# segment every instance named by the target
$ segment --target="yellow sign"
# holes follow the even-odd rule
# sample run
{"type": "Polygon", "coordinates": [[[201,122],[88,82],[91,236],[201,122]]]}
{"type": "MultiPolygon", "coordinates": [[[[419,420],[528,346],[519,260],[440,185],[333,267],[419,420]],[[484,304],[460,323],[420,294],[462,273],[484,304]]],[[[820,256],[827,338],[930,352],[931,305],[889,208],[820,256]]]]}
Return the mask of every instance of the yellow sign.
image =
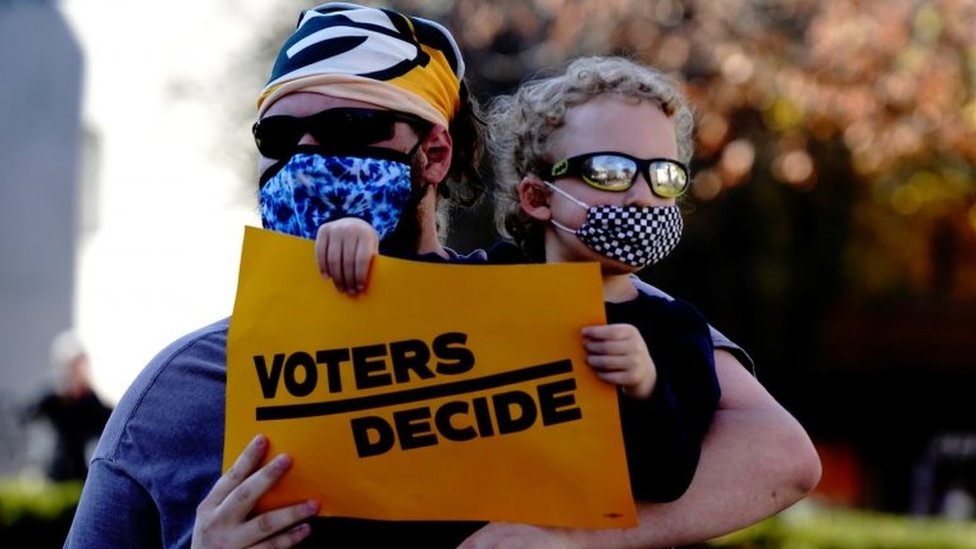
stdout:
{"type": "Polygon", "coordinates": [[[319,275],[311,241],[248,227],[245,234],[237,296],[228,338],[226,424],[223,464],[225,471],[251,438],[260,431],[271,438],[270,455],[287,451],[294,459],[294,466],[260,504],[263,510],[313,497],[322,502],[322,515],[389,520],[487,520],[589,528],[629,527],[636,524],[614,387],[599,380],[586,364],[580,333],[582,326],[606,323],[597,264],[495,266],[434,264],[376,257],[366,293],[353,298],[340,293],[319,275]]]}

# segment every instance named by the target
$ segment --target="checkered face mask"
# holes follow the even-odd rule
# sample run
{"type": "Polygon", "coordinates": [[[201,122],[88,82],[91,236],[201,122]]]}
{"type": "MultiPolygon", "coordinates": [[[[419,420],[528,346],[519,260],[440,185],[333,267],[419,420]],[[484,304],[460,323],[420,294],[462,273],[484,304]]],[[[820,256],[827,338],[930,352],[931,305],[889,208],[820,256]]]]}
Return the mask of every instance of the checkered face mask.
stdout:
{"type": "Polygon", "coordinates": [[[590,206],[548,182],[544,182],[550,187],[587,211],[584,223],[575,231],[552,219],[553,226],[577,236],[581,242],[597,253],[639,269],[652,265],[666,257],[679,243],[684,223],[678,206],[590,206]]]}

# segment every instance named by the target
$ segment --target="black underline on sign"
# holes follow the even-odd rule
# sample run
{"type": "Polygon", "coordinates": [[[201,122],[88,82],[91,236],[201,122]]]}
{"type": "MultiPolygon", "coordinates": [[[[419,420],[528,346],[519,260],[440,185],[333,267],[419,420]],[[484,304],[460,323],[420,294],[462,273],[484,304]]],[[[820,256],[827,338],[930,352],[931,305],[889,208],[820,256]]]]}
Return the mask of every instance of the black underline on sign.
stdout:
{"type": "Polygon", "coordinates": [[[483,377],[388,393],[332,401],[260,407],[256,408],[256,420],[260,421],[323,416],[360,411],[486,390],[572,372],[572,361],[567,359],[549,363],[490,375],[483,377]]]}

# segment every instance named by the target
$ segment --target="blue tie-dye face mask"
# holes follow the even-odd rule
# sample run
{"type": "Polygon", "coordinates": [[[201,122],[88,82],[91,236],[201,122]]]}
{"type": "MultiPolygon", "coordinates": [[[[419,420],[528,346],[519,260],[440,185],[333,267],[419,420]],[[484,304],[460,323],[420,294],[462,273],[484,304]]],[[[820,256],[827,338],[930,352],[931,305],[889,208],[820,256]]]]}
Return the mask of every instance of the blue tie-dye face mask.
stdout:
{"type": "Polygon", "coordinates": [[[366,147],[355,151],[339,153],[324,151],[314,146],[302,146],[288,159],[269,169],[262,178],[259,199],[263,228],[315,240],[319,226],[326,222],[345,217],[358,217],[370,223],[376,230],[381,240],[393,231],[412,195],[410,155],[386,149],[366,147]]]}

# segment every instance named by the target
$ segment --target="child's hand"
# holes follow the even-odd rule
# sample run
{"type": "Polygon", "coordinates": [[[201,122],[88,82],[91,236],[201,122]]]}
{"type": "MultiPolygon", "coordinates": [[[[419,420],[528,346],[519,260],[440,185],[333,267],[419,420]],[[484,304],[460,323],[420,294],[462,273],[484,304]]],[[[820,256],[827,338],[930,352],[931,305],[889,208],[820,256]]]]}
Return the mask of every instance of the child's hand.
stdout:
{"type": "Polygon", "coordinates": [[[331,279],[339,291],[351,295],[355,295],[365,290],[372,258],[378,253],[379,238],[375,229],[368,223],[360,218],[349,217],[327,222],[319,227],[315,243],[315,253],[322,276],[327,280],[331,279]]]}
{"type": "Polygon", "coordinates": [[[582,334],[585,348],[587,352],[587,362],[593,368],[600,379],[620,386],[627,397],[637,400],[647,399],[655,388],[657,377],[656,368],[643,338],[637,328],[629,324],[611,324],[583,327],[582,334]]]}

